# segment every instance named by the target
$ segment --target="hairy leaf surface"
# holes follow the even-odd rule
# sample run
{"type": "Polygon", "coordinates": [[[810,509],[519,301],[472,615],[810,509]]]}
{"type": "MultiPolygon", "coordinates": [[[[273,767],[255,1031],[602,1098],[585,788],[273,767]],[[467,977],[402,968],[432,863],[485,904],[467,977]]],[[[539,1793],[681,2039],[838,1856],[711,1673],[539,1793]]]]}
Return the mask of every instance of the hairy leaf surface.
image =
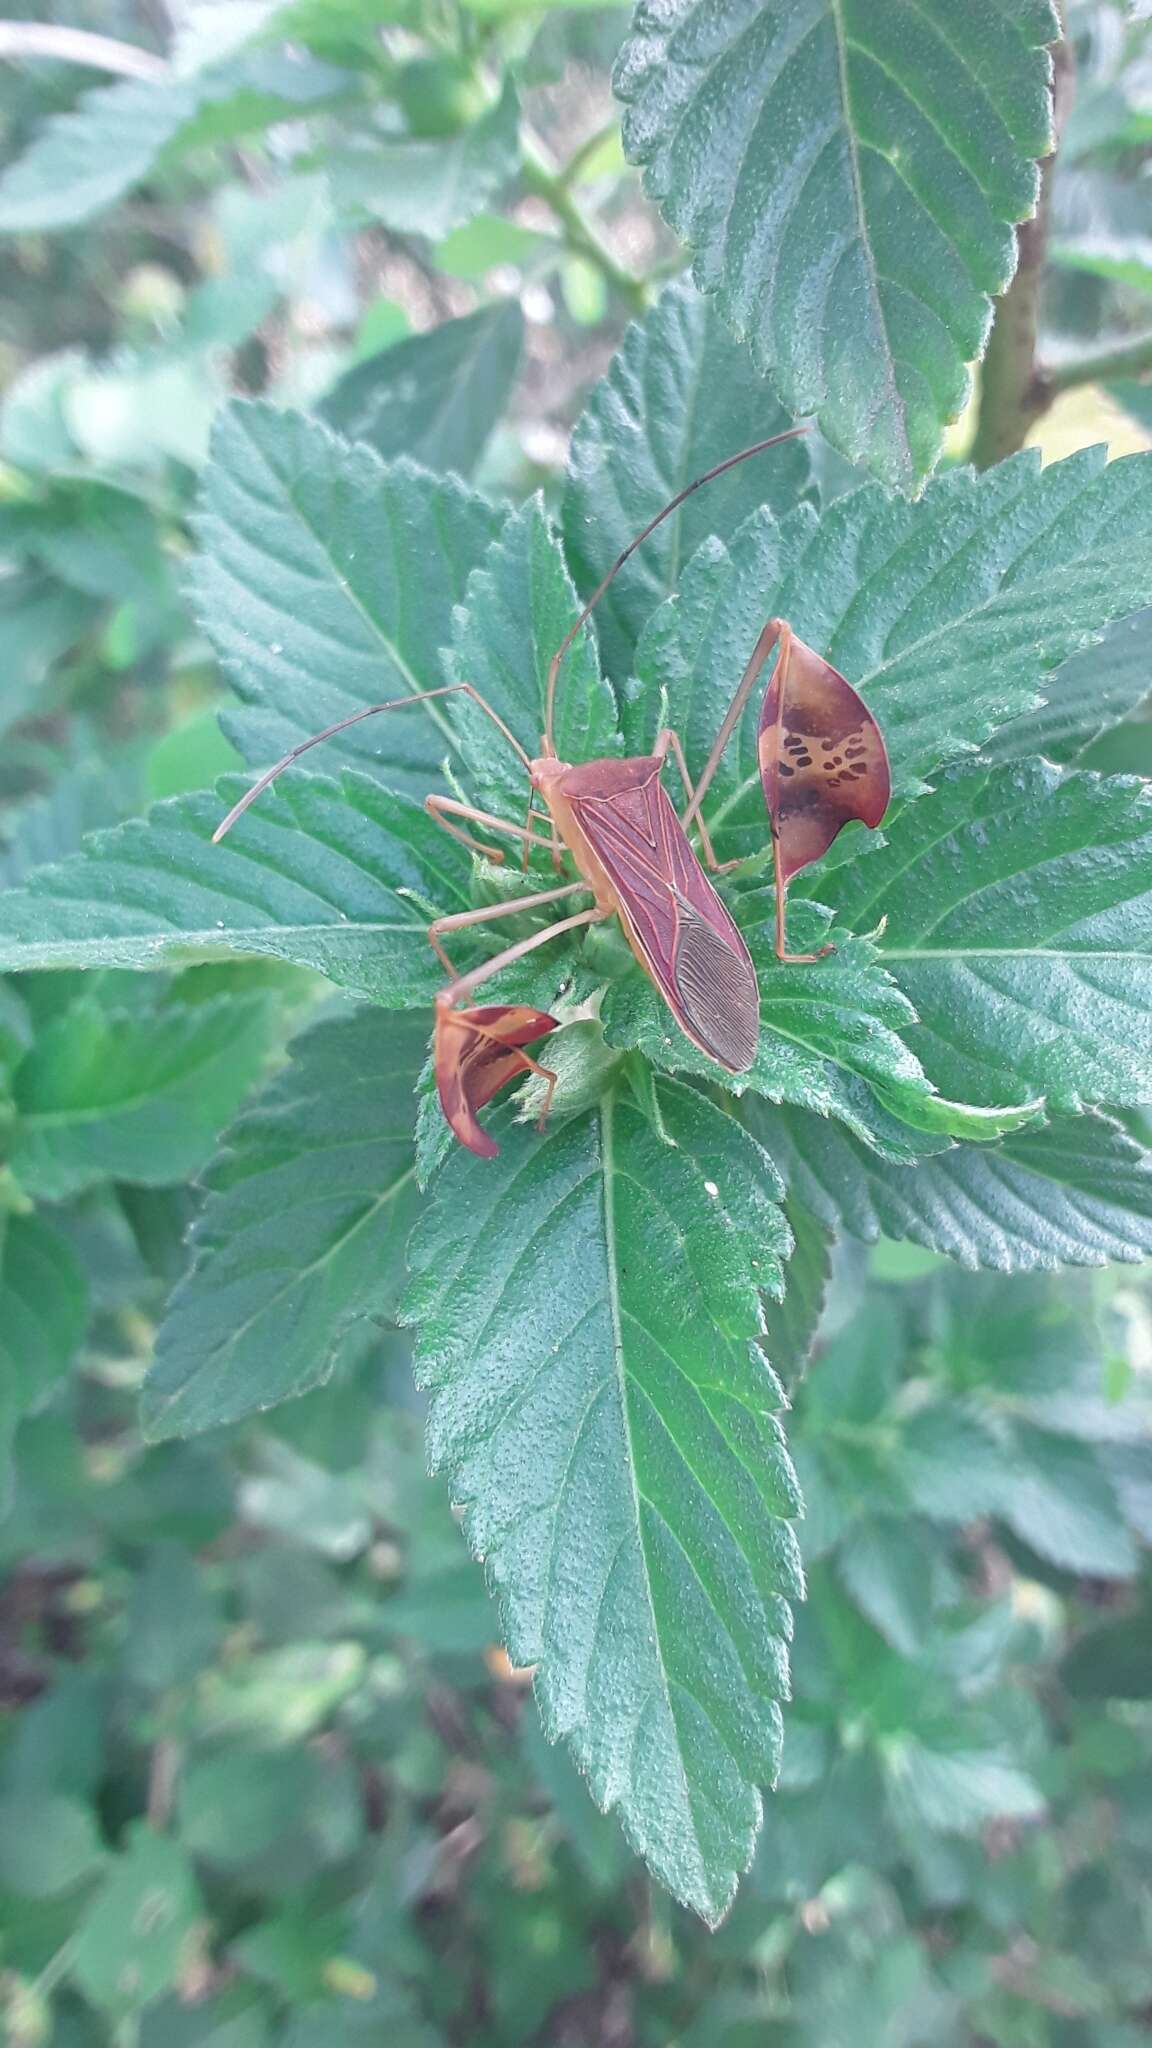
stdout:
{"type": "Polygon", "coordinates": [[[1050,147],[1049,60],[1043,47],[1062,33],[1049,0],[921,0],[802,0],[768,7],[755,0],[641,0],[613,79],[625,107],[624,145],[665,216],[693,250],[695,274],[796,415],[816,410],[828,439],[852,460],[866,460],[886,482],[912,489],[936,461],[943,423],[959,416],[968,392],[967,364],[981,353],[995,296],[1011,278],[1016,256],[1011,225],[1032,213],[1039,187],[1035,161],[1050,147]]]}
{"type": "MultiPolygon", "coordinates": [[[[697,477],[750,442],[783,430],[793,423],[707,300],[682,282],[667,289],[644,319],[631,325],[605,377],[592,390],[572,438],[563,508],[565,543],[579,587],[588,597],[620,553],[669,500],[697,477]]],[[[811,490],[811,458],[806,441],[798,440],[769,451],[705,487],[658,528],[616,578],[595,612],[595,628],[607,669],[619,686],[627,679],[639,631],[656,606],[676,588],[682,566],[709,535],[727,539],[750,513],[765,503],[781,516],[811,490]]]]}
{"type": "Polygon", "coordinates": [[[768,1161],[733,1120],[681,1083],[659,1084],[669,1146],[628,1100],[611,1092],[598,1110],[538,1134],[504,1123],[499,1162],[458,1154],[447,1165],[411,1246],[413,1280],[403,1313],[419,1326],[419,1374],[430,1395],[429,1442],[433,1465],[446,1468],[471,1543],[499,1594],[513,1662],[538,1665],[537,1694],[548,1735],[567,1737],[600,1805],[617,1807],[630,1838],[673,1892],[712,1922],[723,1913],[750,1855],[760,1816],[759,1786],[775,1778],[786,1680],[787,1600],[801,1589],[798,1554],[787,1523],[799,1500],[775,1416],[783,1396],[756,1343],[763,1326],[759,1298],[788,1239],[766,1193],[776,1185],[768,1161]]]}
{"type": "MultiPolygon", "coordinates": [[[[921,778],[983,743],[998,726],[1034,707],[1068,656],[1100,639],[1108,623],[1152,601],[1152,454],[1105,463],[1103,449],[1090,449],[1041,470],[1035,452],[1026,452],[981,475],[959,469],[934,481],[913,506],[869,486],[837,499],[820,517],[804,505],[779,524],[765,511],[753,515],[727,545],[705,543],[682,575],[679,595],[656,611],[642,635],[636,663],[640,686],[624,712],[629,750],[648,745],[658,720],[661,688],[666,690],[694,772],[699,772],[765,619],[781,615],[860,692],[885,733],[896,795],[922,788],[921,778]]],[[[716,777],[705,815],[732,856],[760,849],[764,837],[755,743],[757,693],[716,777]]],[[[863,839],[850,830],[840,842],[841,858],[863,839]]]]}
{"type": "MultiPolygon", "coordinates": [[[[361,707],[442,684],[439,650],[449,639],[452,607],[463,595],[468,574],[501,521],[488,502],[452,479],[435,479],[406,460],[386,467],[369,447],[347,445],[321,422],[259,402],[229,405],[217,421],[199,529],[202,550],[191,572],[191,593],[206,630],[246,708],[226,715],[225,726],[247,759],[262,768],[294,744],[361,707]]],[[[439,764],[450,749],[450,730],[441,700],[365,722],[329,745],[310,764],[330,771],[342,760],[370,770],[390,786],[421,795],[439,783],[439,764]]]]}
{"type": "Polygon", "coordinates": [[[848,1132],[796,1111],[772,1111],[759,1106],[748,1111],[755,1131],[787,1170],[794,1191],[830,1229],[842,1228],[871,1243],[880,1235],[909,1240],[954,1258],[964,1266],[1019,1272],[1068,1264],[1100,1265],[1109,1260],[1135,1261],[1152,1256],[1152,1154],[1114,1124],[1095,1115],[1065,1120],[1005,1137],[995,1146],[958,1145],[911,1166],[891,1165],[856,1142],[848,1132]]]}
{"type": "Polygon", "coordinates": [[[413,1138],[415,1080],[427,1047],[426,1020],[367,1010],[319,1025],[296,1041],[288,1067],[228,1132],[206,1177],[207,1200],[192,1233],[193,1267],[172,1296],[143,1399],[144,1426],[155,1439],[219,1427],[323,1382],[351,1321],[392,1315],[402,1281],[404,1245],[416,1208],[413,1138]]]}
{"type": "Polygon", "coordinates": [[[943,1092],[979,1102],[1044,1095],[1053,1110],[1078,1111],[1084,1104],[1139,1103],[1152,1096],[1152,794],[1134,778],[1061,773],[1042,761],[981,774],[954,774],[929,798],[908,808],[891,829],[888,844],[828,878],[828,893],[851,923],[864,928],[886,916],[880,956],[914,1005],[920,1022],[908,1039],[943,1092]]]}

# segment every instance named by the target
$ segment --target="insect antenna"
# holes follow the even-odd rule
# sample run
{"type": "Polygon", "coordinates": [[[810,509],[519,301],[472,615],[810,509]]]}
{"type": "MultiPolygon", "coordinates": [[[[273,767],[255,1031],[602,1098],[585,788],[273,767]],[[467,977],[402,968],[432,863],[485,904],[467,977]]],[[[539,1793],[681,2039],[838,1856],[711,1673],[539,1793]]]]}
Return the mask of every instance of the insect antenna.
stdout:
{"type": "Polygon", "coordinates": [[[738,451],[696,478],[670,500],[663,507],[627,545],[616,558],[552,657],[547,676],[545,711],[545,753],[554,756],[554,709],[558,673],[564,657],[619,571],[648,537],[696,491],[746,460],[810,431],[808,425],[802,424],[783,431],[738,451]]]}
{"type": "Polygon", "coordinates": [[[363,708],[334,723],[295,746],[261,775],[232,808],[213,833],[212,843],[218,843],[251,805],[281,774],[307,751],[364,720],[385,711],[407,707],[452,693],[462,692],[470,695],[497,727],[528,770],[530,766],[528,754],[490,704],[468,682],[442,686],[363,708]]]}

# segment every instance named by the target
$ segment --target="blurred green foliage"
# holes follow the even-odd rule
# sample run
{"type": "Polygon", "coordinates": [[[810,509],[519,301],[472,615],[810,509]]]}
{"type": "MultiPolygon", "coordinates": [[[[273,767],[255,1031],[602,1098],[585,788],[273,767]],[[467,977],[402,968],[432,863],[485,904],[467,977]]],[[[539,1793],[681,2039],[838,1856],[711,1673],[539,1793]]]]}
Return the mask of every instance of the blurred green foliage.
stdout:
{"type": "MultiPolygon", "coordinates": [[[[314,1073],[343,1058],[363,1016],[301,965],[220,957],[158,975],[37,973],[0,981],[0,2003],[12,2048],[665,2048],[1139,2048],[1152,2016],[1152,1316],[1146,1267],[1045,1268],[1147,1249],[1144,1113],[1093,1131],[1105,1166],[1007,1146],[975,1186],[937,1159],[918,1216],[895,1207],[892,1172],[838,1136],[792,1173],[790,1293],[769,1311],[768,1347],[794,1394],[787,1435],[808,1505],[783,1766],[750,1874],[719,1933],[668,1901],[538,1723],[529,1680],[499,1649],[497,1615],[426,1461],[407,1339],[393,1325],[409,1188],[364,1249],[352,1313],[319,1341],[265,1270],[203,1311],[177,1291],[162,1355],[173,1378],[266,1315],[265,1354],[295,1401],[188,1441],[144,1443],[137,1402],[165,1309],[195,1256],[215,1260],[275,1211],[264,1190],[296,1149],[313,1173],[330,1129],[299,1139],[300,1088],[283,1048],[305,1022],[314,1073]],[[963,1271],[934,1251],[947,1212],[958,1259],[1029,1271],[963,1271]]],[[[679,255],[624,164],[607,72],[629,22],[623,9],[333,0],[217,5],[176,8],[176,65],[163,79],[121,81],[42,56],[0,69],[0,116],[11,172],[0,188],[0,881],[13,887],[152,800],[201,790],[240,758],[215,721],[225,692],[187,598],[197,495],[213,414],[236,392],[310,409],[381,454],[460,472],[500,501],[558,489],[563,443],[588,385],[679,255]]],[[[1106,2],[1070,9],[1081,82],[1056,181],[1045,339],[1051,354],[1142,332],[1151,306],[1152,42],[1143,12],[1106,2]]],[[[1031,744],[1107,772],[1150,773],[1147,614],[1068,663],[1031,744]]],[[[599,570],[693,455],[689,432],[623,469],[620,513],[581,474],[565,520],[574,568],[599,570]]],[[[168,10],[127,0],[25,7],[21,20],[93,30],[168,61],[168,10]]],[[[346,1110],[364,1123],[421,1053],[366,1040],[346,1110]]],[[[624,651],[682,566],[674,549],[644,584],[621,583],[603,642],[624,651]]],[[[823,445],[780,502],[830,500],[856,477],[823,445]]],[[[584,416],[577,464],[611,441],[622,374],[584,416]]],[[[723,404],[777,409],[729,342],[723,404]]],[[[1146,430],[1150,385],[1124,379],[1113,397],[1146,430]]],[[[782,1163],[797,1146],[786,1116],[754,1126],[782,1163]]],[[[251,702],[240,713],[256,755],[279,727],[251,702]]],[[[664,301],[663,322],[699,323],[688,297],[664,301]]],[[[430,608],[426,556],[406,582],[430,608]]],[[[760,496],[728,502],[732,527],[760,496]]]]}

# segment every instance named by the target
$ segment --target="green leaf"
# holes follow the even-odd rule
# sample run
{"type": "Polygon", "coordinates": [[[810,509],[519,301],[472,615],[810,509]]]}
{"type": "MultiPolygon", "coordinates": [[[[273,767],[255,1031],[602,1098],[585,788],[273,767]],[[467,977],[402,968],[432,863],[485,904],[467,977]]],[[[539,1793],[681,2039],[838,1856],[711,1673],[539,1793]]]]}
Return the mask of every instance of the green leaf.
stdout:
{"type": "Polygon", "coordinates": [[[921,1019],[908,1038],[941,1089],[953,1096],[985,1102],[1045,1094],[1052,1109],[1077,1112],[1086,1104],[1147,1101],[1152,1073],[1152,922],[1152,794],[1134,778],[1103,779],[1081,772],[1064,776],[1043,761],[946,779],[934,796],[908,808],[888,830],[888,844],[827,877],[827,893],[848,920],[864,927],[885,916],[881,956],[921,1019]]]}
{"type": "Polygon", "coordinates": [[[128,1681],[152,1695],[162,1697],[174,1688],[189,1685],[214,1658],[224,1629],[219,1602],[214,1598],[199,1565],[184,1547],[170,1542],[152,1549],[134,1582],[125,1620],[126,1637],[122,1668],[128,1681]]]}
{"type": "Polygon", "coordinates": [[[32,1042],[33,1026],[26,1003],[13,985],[0,981],[0,1074],[7,1077],[23,1057],[32,1042]]]}
{"type": "MultiPolygon", "coordinates": [[[[727,1084],[737,1095],[748,1091],[843,1120],[865,1141],[888,1153],[888,1140],[852,1085],[865,1080],[892,1115],[928,1132],[967,1133],[983,1119],[964,1104],[939,1098],[901,1035],[915,1027],[915,1013],[878,958],[871,942],[837,931],[834,955],[814,965],[785,965],[774,959],[771,910],[757,893],[746,893],[733,905],[756,965],[761,989],[761,1034],[756,1060],[746,1073],[729,1077],[727,1084]]],[[[657,1067],[715,1080],[715,1065],[682,1034],[652,983],[637,970],[609,985],[601,1010],[608,1045],[640,1050],[657,1067]]],[[[829,930],[830,916],[813,905],[797,905],[790,913],[790,942],[806,949],[821,943],[829,930]]],[[[999,1111],[989,1116],[987,1136],[996,1136],[1002,1120],[999,1111]]],[[[907,1140],[905,1154],[931,1148],[907,1140]]]]}
{"type": "Polygon", "coordinates": [[[71,1974],[90,2000],[112,2013],[135,2012],[177,1983],[202,1906],[192,1867],[182,1847],[139,1822],[131,1829],[126,1850],[114,1860],[96,1897],[79,1924],[70,1958],[71,1974]]]}
{"type": "MultiPolygon", "coordinates": [[[[27,888],[0,895],[0,970],[105,967],[156,968],[241,955],[268,956],[315,969],[349,991],[394,1009],[429,1003],[445,977],[426,939],[429,920],[439,912],[472,908],[467,860],[417,803],[389,793],[367,776],[349,773],[338,783],[308,773],[285,779],[275,798],[252,808],[219,846],[210,837],[242,785],[225,779],[217,796],[203,791],[155,805],[148,816],[92,836],[72,859],[34,873],[27,888]]],[[[484,949],[455,939],[453,956],[463,967],[484,957],[484,949]]],[[[488,951],[503,942],[489,933],[488,951]]]]}
{"type": "MultiPolygon", "coordinates": [[[[1107,623],[1152,601],[1152,453],[1105,464],[1103,449],[1090,449],[1041,470],[1032,450],[981,474],[956,470],[932,482],[917,505],[905,504],[872,486],[841,496],[819,517],[804,504],[778,525],[766,511],[753,515],[727,544],[705,543],[683,573],[679,595],[656,611],[640,639],[636,667],[641,687],[624,715],[629,750],[650,745],[664,688],[692,766],[703,764],[766,617],[784,616],[860,690],[885,731],[897,794],[922,788],[921,778],[983,743],[998,726],[1033,707],[1067,657],[1101,638],[1107,623]]],[[[764,814],[755,747],[758,706],[755,699],[719,770],[706,810],[725,852],[744,855],[764,847],[764,814]]]]}
{"type": "Polygon", "coordinates": [[[76,851],[87,833],[119,822],[140,801],[142,776],[140,758],[135,749],[125,747],[112,762],[90,756],[80,757],[57,777],[48,791],[5,813],[6,839],[0,849],[0,880],[7,889],[20,884],[38,867],[57,862],[76,851]]]}
{"type": "Polygon", "coordinates": [[[197,112],[201,91],[194,80],[174,78],[162,81],[126,81],[86,94],[75,109],[46,121],[26,153],[0,177],[0,233],[36,232],[77,225],[110,206],[149,174],[165,148],[197,112]]]}
{"type": "MultiPolygon", "coordinates": [[[[644,318],[630,326],[605,378],[594,386],[572,439],[563,507],[564,541],[580,590],[589,596],[619,554],[675,492],[753,439],[763,439],[793,423],[771,396],[742,345],[736,343],[707,300],[683,283],[666,290],[644,318]]],[[[594,623],[607,669],[619,684],[628,677],[639,631],[658,604],[675,589],[682,567],[708,536],[728,538],[752,511],[766,503],[781,517],[811,488],[811,457],[803,440],[782,445],[709,485],[647,539],[598,605],[594,623]]]]}
{"type": "Polygon", "coordinates": [[[525,226],[500,214],[493,213],[481,215],[450,233],[435,249],[436,268],[446,275],[477,286],[482,285],[489,272],[506,265],[530,275],[554,266],[563,252],[564,244],[557,234],[525,226]]]}
{"type": "MultiPolygon", "coordinates": [[[[762,924],[741,919],[760,978],[760,1048],[751,1068],[727,1079],[738,1095],[749,1089],[776,1102],[801,1102],[825,1115],[836,1111],[836,1086],[827,1069],[838,1067],[872,1081],[887,1079],[928,1087],[899,1034],[914,1022],[914,1012],[875,957],[875,948],[864,938],[839,937],[834,954],[816,967],[789,967],[765,961],[762,924]]],[[[607,1040],[618,1047],[637,1047],[657,1067],[715,1080],[715,1062],[696,1049],[674,1023],[660,994],[639,970],[609,987],[603,1010],[607,1040]]],[[[790,932],[807,945],[811,927],[797,919],[790,932]]]]}
{"type": "Polygon", "coordinates": [[[1147,1701],[1152,1697],[1152,1639],[1147,1613],[1110,1619],[1080,1635],[1061,1661],[1060,1680],[1075,1699],[1094,1702],[1112,1699],[1147,1701]]]}
{"type": "Polygon", "coordinates": [[[148,750],[143,779],[146,795],[152,801],[203,788],[239,765],[236,751],[221,731],[215,707],[207,706],[180,723],[172,726],[148,750]]]}
{"type": "Polygon", "coordinates": [[[600,1805],[617,1807],[629,1838],[672,1892],[713,1924],[724,1912],[751,1854],[761,1812],[758,1785],[774,1780],[778,1760],[789,1598],[801,1589],[798,1553],[786,1521],[799,1501],[775,1415],[783,1396],[755,1344],[763,1326],[758,1297],[785,1243],[782,1220],[767,1237],[767,1159],[732,1119],[682,1084],[659,1084],[669,1146],[624,1096],[608,1095],[597,1112],[553,1126],[544,1137],[503,1120],[499,1163],[459,1153],[447,1164],[409,1250],[413,1279],[403,1316],[419,1325],[418,1376],[429,1391],[429,1451],[434,1467],[445,1467],[470,1540],[500,1595],[511,1660],[539,1666],[536,1692],[549,1738],[567,1737],[600,1805]]]}
{"type": "Polygon", "coordinates": [[[341,376],[322,402],[321,413],[330,425],[351,440],[370,443],[385,460],[405,454],[432,469],[470,476],[504,408],[516,378],[523,338],[523,319],[517,299],[504,299],[426,332],[409,336],[356,363],[341,376]]]}
{"type": "Polygon", "coordinates": [[[499,99],[473,124],[454,136],[433,139],[362,134],[334,154],[330,164],[334,192],[340,205],[398,232],[437,241],[482,211],[501,194],[517,170],[520,159],[520,109],[515,83],[507,76],[499,99]]]}
{"type": "Polygon", "coordinates": [[[13,1093],[18,1120],[9,1145],[9,1160],[24,1189],[57,1201],[109,1177],[156,1186],[187,1179],[201,1168],[221,1127],[235,1113],[267,1058],[276,1016],[266,997],[231,993],[203,1003],[171,1003],[148,1012],[110,1010],[95,996],[83,995],[46,1025],[14,1076],[13,1093]]]}
{"type": "MultiPolygon", "coordinates": [[[[194,2006],[186,2005],[178,1993],[151,2006],[141,2017],[140,2048],[270,2048],[270,2022],[265,2005],[247,1984],[235,1983],[214,1998],[198,1999],[194,2006]]],[[[321,5],[334,5],[336,0],[321,0],[321,5]]]]}
{"type": "Polygon", "coordinates": [[[298,1896],[290,1897],[278,1914],[248,1927],[229,1943],[229,1953],[246,1973],[268,1983],[289,2006],[298,2008],[322,1997],[327,1987],[327,1971],[341,1954],[346,1930],[346,1913],[340,1911],[318,1912],[298,1896]]]}
{"type": "Polygon", "coordinates": [[[94,1875],[106,1861],[91,1807],[71,1797],[17,1792],[0,1802],[0,1885],[21,1897],[42,1900],[71,1890],[94,1875]]]}
{"type": "Polygon", "coordinates": [[[139,496],[96,479],[85,479],[53,492],[44,503],[29,508],[22,539],[31,554],[61,581],[90,596],[121,601],[154,602],[165,590],[166,566],[154,512],[139,496]]]}
{"type": "Polygon", "coordinates": [[[788,1263],[783,1297],[779,1302],[769,1299],[765,1301],[766,1352],[787,1389],[792,1387],[803,1375],[823,1312],[831,1270],[832,1234],[790,1189],[784,1212],[795,1244],[788,1263]]]}
{"type": "Polygon", "coordinates": [[[150,176],[175,151],[228,140],[336,97],[347,85],[346,75],[318,63],[294,61],[275,52],[258,52],[212,69],[148,81],[128,80],[87,93],[73,110],[53,116],[39,129],[27,151],[0,177],[0,233],[44,232],[77,225],[102,212],[150,176]]]}
{"type": "Polygon", "coordinates": [[[143,1399],[143,1423],[152,1438],[183,1434],[233,1421],[324,1381],[350,1323],[363,1317],[388,1318],[400,1287],[404,1243],[415,1212],[412,1093],[426,1045],[426,1020],[370,1011],[319,1025],[296,1042],[290,1064],[231,1131],[206,1179],[207,1200],[191,1234],[193,1266],[172,1297],[143,1399]]]}
{"type": "Polygon", "coordinates": [[[206,354],[197,360],[161,349],[122,351],[107,361],[82,368],[61,396],[70,431],[83,456],[100,469],[163,470],[171,459],[196,470],[205,463],[212,420],[228,392],[221,362],[206,354]]]}
{"type": "Polygon", "coordinates": [[[219,1667],[205,1675],[200,1703],[201,1725],[208,1738],[220,1741],[239,1739],[275,1746],[299,1744],[317,1732],[364,1682],[367,1659],[362,1644],[346,1641],[330,1643],[314,1642],[295,1643],[219,1667]]]}
{"type": "Polygon", "coordinates": [[[914,1657],[924,1651],[931,1629],[933,1600],[932,1574],[934,1559],[922,1540],[914,1540],[915,1525],[889,1517],[876,1517],[855,1524],[836,1557],[838,1574],[858,1609],[892,1647],[906,1657],[914,1657]]]}
{"type": "Polygon", "coordinates": [[[1124,409],[1146,433],[1152,428],[1152,382],[1145,380],[1124,379],[1111,382],[1105,386],[1108,396],[1124,409]]]}
{"type": "Polygon", "coordinates": [[[889,1165],[846,1132],[794,1110],[759,1111],[753,1128],[776,1159],[787,1166],[792,1188],[829,1229],[840,1227],[872,1244],[880,1235],[914,1242],[968,1266],[1008,1271],[1052,1270],[1064,1264],[1100,1265],[1112,1259],[1134,1261],[1152,1256],[1152,1155],[1113,1123],[1098,1117],[1060,1119],[1048,1126],[1007,1136],[997,1146],[960,1145],[912,1166],[889,1165]]]}
{"type": "Polygon", "coordinates": [[[0,1515],[10,1503],[12,1438],[20,1418],[42,1406],[67,1371],[85,1335],[88,1319],[88,1291],[85,1275],[66,1239],[46,1217],[16,1214],[0,1230],[0,1515]]]}
{"type": "Polygon", "coordinates": [[[1152,611],[1144,610],[1113,625],[1099,645],[1072,656],[1045,686],[1046,703],[997,731],[982,750],[985,759],[999,763],[1042,754],[1060,763],[1071,763],[1100,737],[1134,713],[1148,696],[1152,681],[1152,611]]]}
{"type": "Polygon", "coordinates": [[[1006,1484],[997,1508],[1002,1521],[1043,1560],[1073,1574],[1123,1580],[1136,1576],[1139,1556],[1111,1483],[1093,1446],[1021,1423],[1014,1428],[1008,1449],[1006,1484]]]}
{"type": "MultiPolygon", "coordinates": [[[[449,641],[453,606],[464,596],[467,577],[500,525],[500,515],[483,499],[452,480],[436,481],[405,460],[387,468],[368,447],[349,447],[316,419],[250,401],[228,406],[216,425],[199,529],[202,552],[192,571],[191,591],[203,624],[247,709],[226,715],[225,726],[247,759],[262,766],[333,721],[360,707],[440,685],[439,649],[449,641]]],[[[435,784],[450,732],[440,701],[358,726],[324,751],[323,766],[347,760],[420,797],[435,784]]]]}
{"type": "Polygon", "coordinates": [[[363,1824],[352,1760],[323,1755],[319,1750],[300,1747],[255,1752],[245,1749],[224,1750],[201,1761],[185,1775],[178,1790],[180,1839],[194,1854],[226,1869],[241,1869],[277,1852],[283,1855],[302,1845],[312,1863],[337,1862],[352,1854],[359,1845],[363,1824]]]}
{"type": "Polygon", "coordinates": [[[865,460],[886,481],[911,490],[936,462],[943,423],[959,417],[969,390],[966,365],[983,352],[994,297],[1006,287],[1016,263],[1012,224],[1032,214],[1039,188],[1035,161],[1051,147],[1048,44],[1062,35],[1056,11],[1044,0],[973,0],[961,10],[939,0],[911,9],[894,0],[800,0],[796,6],[764,8],[755,0],[640,0],[614,75],[627,155],[643,169],[649,193],[695,254],[695,275],[797,416],[814,410],[828,439],[852,460],[865,460]]]}
{"type": "Polygon", "coordinates": [[[902,1737],[884,1758],[896,1805],[933,1831],[973,1833],[993,1820],[1035,1820],[1045,1811],[1041,1792],[1013,1760],[995,1751],[934,1749],[913,1737],[902,1737]]]}
{"type": "MultiPolygon", "coordinates": [[[[514,512],[469,578],[463,604],[454,615],[449,673],[453,680],[470,680],[532,756],[540,749],[548,664],[579,611],[579,602],[539,496],[514,512]]],[[[559,758],[576,763],[619,752],[616,709],[611,687],[600,678],[593,644],[582,634],[566,657],[557,688],[555,739],[559,758]]],[[[456,733],[464,762],[463,776],[480,806],[522,823],[529,791],[524,767],[475,705],[464,696],[446,701],[445,714],[456,733]]]]}
{"type": "MultiPolygon", "coordinates": [[[[346,1997],[296,2006],[290,2015],[280,2048],[378,2048],[378,2044],[386,2040],[390,2048],[445,2048],[445,2035],[429,2026],[419,2014],[413,1997],[403,1985],[377,1982],[377,1990],[367,2002],[346,1997]]],[[[344,1959],[336,1959],[328,1970],[329,1978],[337,1979],[344,1959]]]]}
{"type": "Polygon", "coordinates": [[[1009,1448],[981,1408],[939,1399],[913,1413],[901,1434],[899,1450],[899,1476],[911,1501],[924,1515],[946,1524],[964,1524],[994,1514],[1013,1491],[1014,1475],[1009,1448]]]}
{"type": "Polygon", "coordinates": [[[0,737],[19,721],[55,708],[47,676],[53,666],[92,627],[99,610],[90,598],[30,565],[0,576],[0,737]]]}

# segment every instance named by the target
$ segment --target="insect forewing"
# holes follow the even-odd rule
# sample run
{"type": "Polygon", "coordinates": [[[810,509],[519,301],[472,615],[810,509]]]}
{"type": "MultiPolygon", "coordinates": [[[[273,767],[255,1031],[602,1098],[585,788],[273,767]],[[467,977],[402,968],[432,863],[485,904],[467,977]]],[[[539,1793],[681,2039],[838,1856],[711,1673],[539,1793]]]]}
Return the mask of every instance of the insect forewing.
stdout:
{"type": "Polygon", "coordinates": [[[731,1072],[745,1072],[755,1058],[759,1031],[759,994],[755,971],[743,937],[697,859],[660,779],[661,760],[653,756],[593,763],[569,770],[563,789],[578,824],[616,891],[620,916],[634,952],[666,1000],[681,1029],[697,1047],[731,1072]]]}

